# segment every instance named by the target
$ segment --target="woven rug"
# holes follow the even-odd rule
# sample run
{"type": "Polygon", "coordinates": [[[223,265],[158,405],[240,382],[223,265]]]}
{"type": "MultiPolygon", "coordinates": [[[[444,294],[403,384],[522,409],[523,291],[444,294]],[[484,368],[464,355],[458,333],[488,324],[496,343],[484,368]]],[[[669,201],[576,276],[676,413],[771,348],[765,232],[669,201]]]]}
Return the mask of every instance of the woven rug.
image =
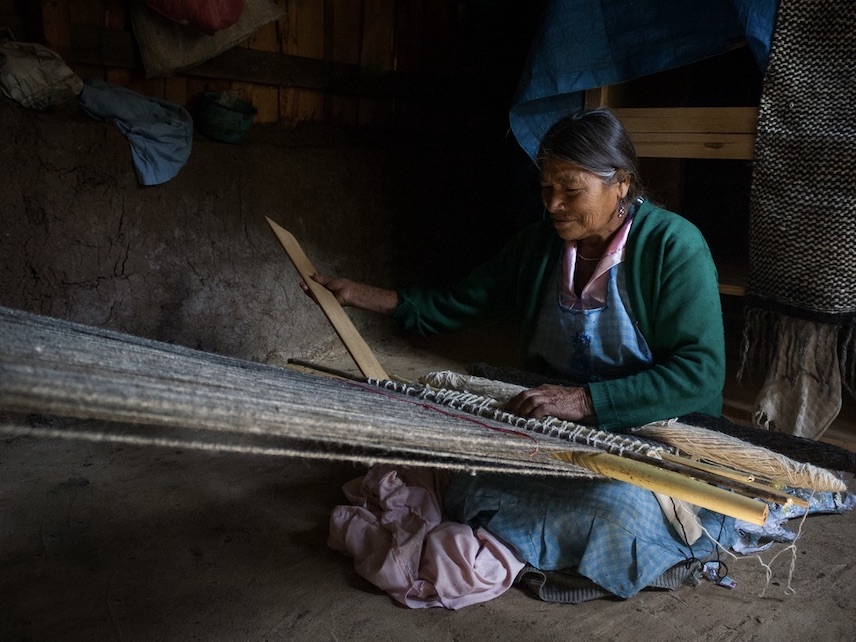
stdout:
{"type": "Polygon", "coordinates": [[[856,82],[852,68],[856,57],[856,4],[851,0],[781,0],[760,105],[751,196],[750,240],[750,274],[748,284],[743,369],[758,368],[768,376],[756,404],[756,424],[816,439],[840,412],[842,386],[854,390],[854,327],[856,320],[856,264],[852,251],[856,242],[856,139],[856,82]]]}

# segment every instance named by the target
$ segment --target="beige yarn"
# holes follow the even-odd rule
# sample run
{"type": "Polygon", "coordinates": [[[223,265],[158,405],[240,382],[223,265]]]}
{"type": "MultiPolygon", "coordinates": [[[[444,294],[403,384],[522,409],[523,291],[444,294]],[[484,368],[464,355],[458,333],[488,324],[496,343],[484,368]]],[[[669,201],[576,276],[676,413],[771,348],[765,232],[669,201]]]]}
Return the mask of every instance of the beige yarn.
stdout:
{"type": "Polygon", "coordinates": [[[846,484],[830,471],[811,464],[799,462],[786,456],[719,432],[685,424],[674,420],[654,422],[635,429],[634,434],[659,441],[679,449],[683,454],[740,470],[786,486],[817,491],[846,491],[846,484]]]}
{"type": "Polygon", "coordinates": [[[526,389],[526,387],[474,376],[461,374],[451,371],[435,371],[420,377],[419,382],[435,388],[465,391],[479,395],[493,398],[502,404],[526,389]]]}

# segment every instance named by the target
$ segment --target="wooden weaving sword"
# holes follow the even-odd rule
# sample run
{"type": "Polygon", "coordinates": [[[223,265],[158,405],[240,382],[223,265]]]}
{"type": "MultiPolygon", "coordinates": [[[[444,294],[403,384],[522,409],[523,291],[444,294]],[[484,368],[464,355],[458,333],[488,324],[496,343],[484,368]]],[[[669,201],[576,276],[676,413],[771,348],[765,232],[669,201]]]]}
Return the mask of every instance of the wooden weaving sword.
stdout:
{"type": "Polygon", "coordinates": [[[329,290],[311,278],[317,272],[294,236],[269,218],[265,217],[300,276],[306,284],[363,375],[372,379],[388,380],[389,377],[336,298],[329,290]]]}

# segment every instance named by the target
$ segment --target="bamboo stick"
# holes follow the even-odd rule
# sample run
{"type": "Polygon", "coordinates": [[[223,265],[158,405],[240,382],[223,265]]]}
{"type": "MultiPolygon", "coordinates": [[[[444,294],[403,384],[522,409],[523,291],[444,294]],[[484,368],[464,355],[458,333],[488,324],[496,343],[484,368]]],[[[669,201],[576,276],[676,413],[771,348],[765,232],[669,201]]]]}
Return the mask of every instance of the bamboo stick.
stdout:
{"type": "Polygon", "coordinates": [[[769,510],[766,503],[719,488],[673,471],[665,470],[654,465],[608,453],[567,451],[553,455],[558,458],[601,474],[608,478],[626,482],[645,489],[665,494],[720,513],[758,525],[764,525],[769,510]]]}
{"type": "Polygon", "coordinates": [[[762,499],[766,499],[783,505],[794,504],[805,508],[809,507],[809,502],[801,498],[793,496],[776,488],[768,483],[758,481],[755,476],[745,472],[706,463],[685,457],[662,453],[662,458],[667,461],[673,461],[683,466],[726,478],[739,482],[742,488],[749,492],[755,491],[755,496],[762,499]]]}

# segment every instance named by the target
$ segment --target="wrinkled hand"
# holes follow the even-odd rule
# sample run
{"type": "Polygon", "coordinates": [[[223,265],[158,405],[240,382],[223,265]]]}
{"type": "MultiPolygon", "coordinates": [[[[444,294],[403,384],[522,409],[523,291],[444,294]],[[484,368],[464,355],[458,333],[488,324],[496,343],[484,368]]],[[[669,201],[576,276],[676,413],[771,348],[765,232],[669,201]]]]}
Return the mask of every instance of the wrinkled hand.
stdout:
{"type": "MultiPolygon", "coordinates": [[[[398,296],[396,291],[372,286],[346,278],[324,276],[316,273],[312,276],[313,280],[328,289],[342,306],[349,306],[389,315],[393,313],[398,304],[398,296]]],[[[300,287],[314,299],[312,292],[308,284],[301,282],[300,287]]]]}
{"type": "Polygon", "coordinates": [[[583,419],[593,419],[594,413],[590,396],[585,388],[564,386],[551,384],[546,384],[538,387],[523,391],[508,401],[505,406],[505,410],[514,414],[539,418],[550,416],[565,420],[576,421],[583,419]]]}

